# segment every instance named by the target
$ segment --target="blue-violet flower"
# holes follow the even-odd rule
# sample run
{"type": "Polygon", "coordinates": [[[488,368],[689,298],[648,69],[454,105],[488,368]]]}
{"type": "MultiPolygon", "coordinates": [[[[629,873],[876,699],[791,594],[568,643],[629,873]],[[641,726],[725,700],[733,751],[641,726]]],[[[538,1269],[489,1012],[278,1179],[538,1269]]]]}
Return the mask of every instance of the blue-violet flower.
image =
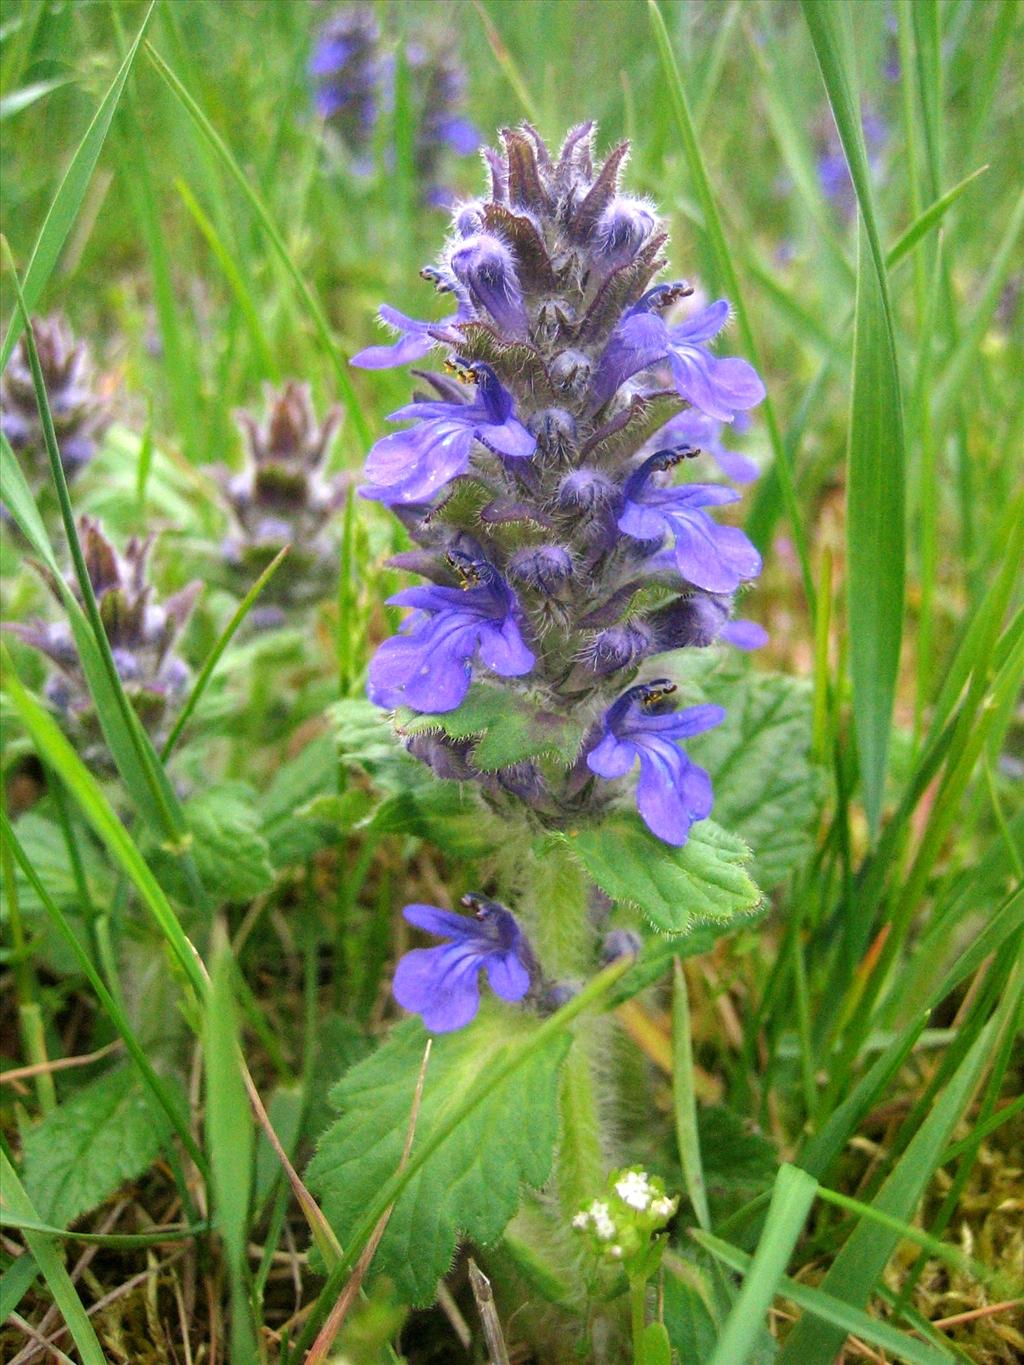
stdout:
{"type": "Polygon", "coordinates": [[[493,992],[503,999],[514,1002],[522,999],[530,989],[534,955],[513,914],[498,903],[472,894],[463,897],[463,904],[474,911],[472,918],[424,904],[407,905],[402,913],[409,924],[448,940],[444,945],[407,952],[398,963],[393,984],[394,997],[406,1009],[420,1014],[426,1028],[437,1034],[457,1030],[471,1021],[479,1007],[479,974],[484,969],[493,992]]]}

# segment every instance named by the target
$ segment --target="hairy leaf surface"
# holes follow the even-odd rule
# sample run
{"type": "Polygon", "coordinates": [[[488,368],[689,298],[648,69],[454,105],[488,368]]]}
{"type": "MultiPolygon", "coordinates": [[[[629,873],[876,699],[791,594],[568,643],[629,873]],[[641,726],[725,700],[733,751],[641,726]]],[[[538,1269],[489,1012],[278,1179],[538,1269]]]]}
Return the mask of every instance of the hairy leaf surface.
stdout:
{"type": "MultiPolygon", "coordinates": [[[[570,1038],[562,1035],[543,1048],[509,1079],[498,1086],[423,1166],[397,1200],[374,1262],[374,1271],[390,1275],[404,1299],[421,1305],[433,1301],[439,1279],[447,1272],[462,1234],[484,1245],[498,1239],[518,1205],[520,1183],[538,1187],[549,1175],[557,1126],[557,1078],[570,1038]]],[[[330,1098],[342,1115],[322,1137],[307,1176],[343,1246],[374,1195],[399,1166],[427,1035],[418,1019],[401,1024],[378,1051],[349,1071],[335,1087],[330,1098]]],[[[509,1043],[520,1042],[536,1024],[513,1011],[496,1008],[462,1031],[434,1038],[413,1149],[424,1143],[482,1074],[486,1074],[509,1043]]]]}
{"type": "Polygon", "coordinates": [[[759,906],[761,894],[746,870],[751,854],[744,842],[707,819],[693,826],[686,846],[676,849],[655,838],[634,813],[621,811],[594,828],[569,837],[572,845],[597,884],[616,902],[637,905],[658,930],[682,935],[703,922],[729,920],[750,915],[759,906]]]}

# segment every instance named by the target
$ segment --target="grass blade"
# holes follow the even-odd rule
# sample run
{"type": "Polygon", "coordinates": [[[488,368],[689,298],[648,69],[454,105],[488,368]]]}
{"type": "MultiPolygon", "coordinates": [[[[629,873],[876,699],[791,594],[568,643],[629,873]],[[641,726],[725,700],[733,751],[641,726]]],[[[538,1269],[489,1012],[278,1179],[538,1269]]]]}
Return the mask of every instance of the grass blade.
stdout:
{"type": "Polygon", "coordinates": [[[853,376],[847,471],[847,592],[850,666],[857,745],[864,803],[872,836],[877,838],[880,825],[902,631],[905,583],[905,446],[894,326],[888,294],[886,263],[874,207],[851,51],[849,7],[831,0],[801,0],[861,212],[857,275],[853,376]]]}
{"type": "Polygon", "coordinates": [[[702,1166],[697,1120],[696,1100],[693,1085],[693,1059],[688,996],[685,977],[680,959],[674,960],[672,1032],[673,1036],[673,1091],[677,1141],[687,1192],[701,1228],[709,1231],[711,1223],[702,1166]]]}
{"type": "MultiPolygon", "coordinates": [[[[83,1365],[105,1365],[105,1356],[81,1301],[50,1236],[25,1229],[23,1234],[32,1256],[45,1279],[48,1287],[81,1356],[83,1365]]],[[[4,1150],[0,1148],[0,1183],[3,1189],[3,1200],[8,1211],[16,1217],[38,1222],[36,1211],[4,1150]]]]}
{"type": "MultiPolygon", "coordinates": [[[[904,1221],[909,1219],[949,1141],[952,1132],[968,1106],[975,1087],[989,1061],[996,1020],[989,1021],[904,1152],[872,1204],[879,1213],[904,1221]]],[[[867,1300],[900,1238],[900,1231],[862,1220],[843,1246],[821,1284],[823,1290],[857,1307],[867,1300]]],[[[780,1365],[800,1365],[809,1360],[831,1360],[842,1346],[846,1331],[836,1325],[804,1317],[791,1333],[780,1356],[780,1365]]]]}
{"type": "Polygon", "coordinates": [[[285,545],[277,554],[249,590],[230,619],[211,651],[161,751],[161,761],[167,762],[184,728],[194,711],[214,672],[216,666],[231,640],[257,599],[292,547],[285,545]]]}
{"type": "MultiPolygon", "coordinates": [[[[62,521],[81,598],[92,637],[91,647],[87,646],[88,632],[76,630],[76,642],[104,734],[110,739],[112,753],[126,783],[163,836],[177,842],[183,830],[183,819],[178,802],[150,742],[125,693],[102,619],[76,528],[67,481],[59,451],[44,378],[20,283],[9,259],[20,314],[26,329],[25,338],[48,459],[60,506],[62,521]]],[[[74,624],[82,615],[73,597],[58,572],[56,586],[64,598],[74,624]]],[[[10,257],[6,239],[0,239],[4,252],[10,257]]]]}
{"type": "MultiPolygon", "coordinates": [[[[49,280],[64,244],[80,209],[114,114],[155,6],[153,0],[136,37],[90,124],[70,163],[41,228],[25,273],[24,294],[27,312],[35,308],[49,280]]],[[[23,326],[17,313],[9,326],[0,355],[0,371],[5,367],[23,326]]]]}
{"type": "Polygon", "coordinates": [[[858,266],[858,279],[848,456],[846,543],[848,563],[847,598],[849,653],[858,753],[865,807],[872,832],[877,838],[881,815],[902,634],[905,585],[904,442],[898,372],[884,292],[868,255],[869,242],[862,227],[858,266]]]}
{"type": "Polygon", "coordinates": [[[204,1049],[206,1072],[206,1137],[213,1182],[215,1223],[223,1241],[230,1283],[232,1360],[255,1360],[257,1356],[248,1292],[246,1250],[253,1168],[254,1138],[252,1119],[240,1068],[239,1039],[232,988],[234,962],[222,928],[215,944],[204,1031],[204,1049]]]}
{"type": "MultiPolygon", "coordinates": [[[[744,345],[753,364],[760,371],[762,367],[750,322],[704,163],[687,97],[664,20],[654,0],[648,0],[649,17],[681,142],[692,180],[700,201],[706,231],[718,272],[734,307],[744,345]]],[[[801,566],[802,578],[809,608],[813,613],[815,597],[805,530],[794,487],[791,456],[784,444],[769,395],[762,404],[786,512],[789,519],[801,566]]]]}
{"type": "MultiPolygon", "coordinates": [[[[779,1283],[779,1292],[808,1314],[833,1324],[847,1334],[852,1334],[870,1345],[876,1346],[910,1365],[941,1365],[954,1358],[950,1354],[903,1334],[889,1324],[851,1306],[835,1296],[784,1276],[779,1283]]],[[[753,1257],[715,1236],[694,1231],[691,1235],[709,1252],[734,1271],[748,1273],[753,1257]]]]}
{"type": "Polygon", "coordinates": [[[332,364],[342,400],[354,427],[361,448],[365,449],[371,442],[371,433],[347,369],[348,359],[340,350],[333,339],[323,310],[295,263],[280,232],[252,182],[239,165],[233,154],[179,78],[154,48],[147,43],[146,54],[154,67],[189,116],[204,139],[213,149],[249,203],[281,263],[292,280],[312,321],[325,352],[332,364]]]}
{"type": "Polygon", "coordinates": [[[94,777],[84,765],[52,718],[23,686],[7,659],[4,668],[4,688],[22,722],[46,763],[54,768],[111,854],[133,883],[173,952],[186,978],[201,997],[205,992],[205,977],[194,948],[184,933],[162,889],[94,777]]]}
{"type": "Polygon", "coordinates": [[[739,1294],[722,1329],[709,1365],[737,1365],[748,1360],[795,1245],[817,1193],[817,1183],[808,1173],[785,1163],[779,1169],[762,1233],[739,1294]]]}

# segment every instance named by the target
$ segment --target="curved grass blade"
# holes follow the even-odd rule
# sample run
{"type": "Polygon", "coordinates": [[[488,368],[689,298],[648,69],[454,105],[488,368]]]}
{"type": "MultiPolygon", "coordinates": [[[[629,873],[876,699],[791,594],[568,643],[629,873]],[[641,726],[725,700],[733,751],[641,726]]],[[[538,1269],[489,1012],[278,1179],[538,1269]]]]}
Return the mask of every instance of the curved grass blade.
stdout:
{"type": "Polygon", "coordinates": [[[124,1011],[107,987],[65,916],[44,886],[21,844],[5,813],[0,812],[0,833],[10,847],[11,852],[48,916],[75,959],[96,995],[97,1000],[122,1038],[128,1051],[155,1100],[167,1115],[200,1172],[208,1180],[209,1172],[203,1152],[192,1136],[188,1123],[152,1066],[124,1011]]]}
{"type": "MultiPolygon", "coordinates": [[[[873,1208],[880,1214],[905,1222],[909,1219],[971,1098],[973,1091],[990,1059],[996,1019],[986,1025],[873,1201],[873,1208]]],[[[901,1230],[861,1220],[843,1246],[821,1284],[821,1289],[855,1306],[861,1305],[872,1291],[901,1237],[901,1230]]],[[[809,1360],[831,1360],[842,1346],[846,1334],[843,1328],[805,1316],[793,1329],[779,1358],[781,1365],[800,1365],[809,1360]]]]}
{"type": "Polygon", "coordinates": [[[817,1182],[803,1170],[784,1163],[778,1171],[767,1216],[752,1260],[739,1293],[724,1324],[709,1365],[733,1365],[748,1360],[817,1192],[817,1182]]]}
{"type": "Polygon", "coordinates": [[[167,762],[184,728],[195,709],[212,676],[217,664],[234,635],[264,588],[292,547],[285,545],[278,553],[252,586],[234,613],[212,649],[180,714],[161,751],[161,762],[167,762]]]}
{"type": "Polygon", "coordinates": [[[213,1180],[214,1220],[223,1242],[230,1286],[232,1360],[249,1361],[257,1358],[247,1283],[246,1249],[253,1173],[254,1141],[252,1118],[241,1076],[238,1027],[232,988],[234,961],[222,927],[217,933],[205,1019],[204,1050],[206,1073],[206,1140],[213,1180]]]}
{"type": "Polygon", "coordinates": [[[847,590],[850,667],[856,735],[864,804],[872,837],[877,839],[881,817],[902,632],[905,584],[905,444],[894,326],[888,291],[886,262],[873,200],[851,50],[850,13],[844,0],[802,0],[802,6],[860,207],[852,396],[848,446],[846,538],[848,563],[847,590]]]}
{"type": "Polygon", "coordinates": [[[183,931],[165,894],[97,782],[70,745],[53,719],[22,685],[9,661],[5,658],[3,672],[5,690],[22,722],[46,763],[54,768],[113,857],[136,887],[143,903],[150,912],[175,956],[186,978],[202,999],[205,992],[205,975],[193,946],[183,931]]]}
{"type": "Polygon", "coordinates": [[[273,383],[279,383],[281,378],[280,369],[275,359],[250,292],[236,264],[213,224],[203,210],[186,182],[180,178],[175,178],[174,185],[218,263],[248,325],[251,338],[263,372],[273,383]]]}
{"type": "Polygon", "coordinates": [[[202,136],[213,149],[248,201],[283,266],[293,282],[317,332],[324,350],[333,366],[341,397],[362,447],[368,447],[371,441],[371,433],[347,369],[348,359],[333,340],[327,320],[318,301],[293,260],[279,230],[250,178],[244,172],[228,147],[179,78],[157,51],[147,42],[146,54],[155,69],[191,119],[202,136]]]}
{"type": "MultiPolygon", "coordinates": [[[[847,1334],[852,1334],[870,1345],[876,1346],[910,1365],[942,1365],[953,1358],[950,1354],[902,1333],[888,1323],[880,1320],[819,1289],[784,1276],[779,1283],[779,1292],[808,1314],[833,1324],[847,1334]]],[[[691,1234],[697,1242],[729,1268],[740,1273],[748,1273],[753,1257],[716,1236],[694,1230],[691,1234]]],[[[671,1269],[671,1262],[666,1257],[666,1266],[671,1269]]]]}
{"type": "MultiPolygon", "coordinates": [[[[758,350],[705,166],[687,97],[665,23],[655,0],[648,0],[649,16],[681,142],[692,180],[701,204],[706,232],[719,274],[733,304],[745,348],[756,368],[762,369],[758,350]]],[[[801,566],[802,580],[809,608],[814,613],[815,594],[805,530],[794,487],[791,453],[785,448],[770,396],[764,399],[763,410],[787,517],[790,523],[801,566]]]]}
{"type": "MultiPolygon", "coordinates": [[[[54,1239],[48,1235],[26,1229],[23,1234],[30,1252],[46,1281],[48,1287],[81,1356],[83,1365],[105,1365],[105,1357],[93,1327],[68,1273],[54,1246],[54,1239]]],[[[4,1193],[4,1204],[11,1213],[26,1220],[37,1221],[36,1211],[5,1151],[0,1148],[0,1180],[4,1193]]]]}
{"type": "MultiPolygon", "coordinates": [[[[41,228],[25,273],[24,294],[27,312],[35,307],[51,275],[64,244],[80,209],[114,114],[155,6],[153,0],[136,37],[90,124],[70,163],[41,228]]],[[[5,367],[21,332],[22,322],[17,313],[9,326],[0,355],[0,370],[5,367]]]]}
{"type": "Polygon", "coordinates": [[[8,260],[22,322],[46,449],[76,579],[89,630],[75,629],[83,613],[58,572],[56,585],[65,602],[100,722],[120,773],[149,820],[163,837],[177,843],[185,827],[179,804],[148,737],[125,694],[102,619],[77,532],[66,476],[58,447],[46,387],[24,296],[6,240],[0,237],[0,246],[8,260]]]}

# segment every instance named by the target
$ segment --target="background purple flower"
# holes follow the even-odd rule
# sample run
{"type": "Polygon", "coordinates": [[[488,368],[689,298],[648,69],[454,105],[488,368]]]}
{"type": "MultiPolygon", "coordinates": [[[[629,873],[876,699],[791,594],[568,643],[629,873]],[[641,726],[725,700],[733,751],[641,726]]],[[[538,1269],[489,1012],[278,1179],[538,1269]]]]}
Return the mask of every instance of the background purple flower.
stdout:
{"type": "Polygon", "coordinates": [[[709,816],[714,801],[709,774],[692,762],[675,741],[693,736],[721,723],[725,716],[724,708],[704,704],[679,711],[665,710],[676,685],[664,679],[629,689],[609,709],[604,718],[604,736],[587,755],[587,765],[596,775],[609,780],[627,775],[639,758],[640,774],[636,790],[636,807],[645,824],[656,836],[675,847],[686,844],[692,823],[709,816]]]}
{"type": "Polygon", "coordinates": [[[468,895],[462,902],[476,911],[471,918],[424,904],[407,905],[402,912],[408,923],[450,941],[441,946],[407,952],[398,964],[393,983],[394,997],[403,1008],[421,1015],[425,1028],[438,1033],[454,1031],[471,1022],[479,1007],[479,974],[485,970],[492,990],[502,999],[512,1002],[521,1000],[530,989],[532,954],[514,916],[499,903],[468,895]]]}

